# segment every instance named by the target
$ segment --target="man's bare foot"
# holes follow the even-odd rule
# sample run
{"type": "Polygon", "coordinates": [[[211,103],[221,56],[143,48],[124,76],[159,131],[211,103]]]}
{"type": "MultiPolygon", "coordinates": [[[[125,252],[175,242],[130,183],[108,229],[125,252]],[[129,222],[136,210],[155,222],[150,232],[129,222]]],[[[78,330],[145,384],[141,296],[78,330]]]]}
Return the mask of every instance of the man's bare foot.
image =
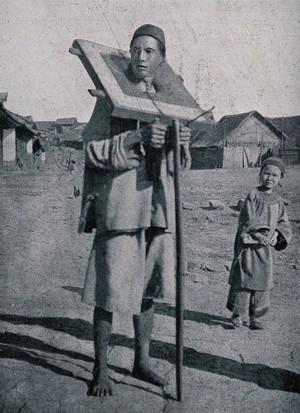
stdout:
{"type": "Polygon", "coordinates": [[[95,373],[92,375],[94,375],[93,379],[90,384],[88,393],[90,396],[103,397],[111,395],[113,395],[113,389],[109,378],[107,374],[102,375],[100,374],[95,373]]]}
{"type": "Polygon", "coordinates": [[[146,365],[142,366],[141,365],[139,366],[134,366],[132,371],[132,375],[133,377],[143,381],[148,382],[157,386],[162,387],[167,384],[167,381],[150,369],[150,367],[146,365]]]}

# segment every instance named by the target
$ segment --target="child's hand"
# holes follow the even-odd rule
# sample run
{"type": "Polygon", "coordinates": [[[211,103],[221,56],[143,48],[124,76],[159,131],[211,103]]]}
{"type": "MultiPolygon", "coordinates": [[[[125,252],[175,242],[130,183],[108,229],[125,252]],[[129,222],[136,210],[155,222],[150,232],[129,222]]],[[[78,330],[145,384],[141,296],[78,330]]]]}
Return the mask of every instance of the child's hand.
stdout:
{"type": "Polygon", "coordinates": [[[258,241],[259,243],[260,244],[265,246],[270,245],[270,242],[267,236],[259,232],[252,234],[252,237],[258,241]]]}
{"type": "Polygon", "coordinates": [[[271,246],[272,246],[276,245],[278,237],[278,233],[276,230],[270,239],[269,242],[271,246]]]}

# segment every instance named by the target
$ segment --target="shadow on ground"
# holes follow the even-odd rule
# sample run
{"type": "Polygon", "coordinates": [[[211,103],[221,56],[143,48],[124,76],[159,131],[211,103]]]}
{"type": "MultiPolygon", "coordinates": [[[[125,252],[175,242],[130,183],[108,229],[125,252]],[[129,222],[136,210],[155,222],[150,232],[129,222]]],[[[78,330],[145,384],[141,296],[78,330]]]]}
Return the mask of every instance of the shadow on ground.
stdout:
{"type": "MultiPolygon", "coordinates": [[[[219,325],[226,329],[233,329],[230,319],[217,315],[189,310],[184,310],[184,320],[194,321],[194,322],[207,324],[208,325],[219,325]]],[[[171,317],[176,317],[176,308],[167,304],[157,303],[155,307],[155,313],[171,317]]]]}
{"type": "Polygon", "coordinates": [[[55,373],[61,376],[71,377],[84,382],[88,385],[88,381],[82,377],[76,376],[70,371],[51,363],[50,360],[56,361],[50,354],[60,354],[61,355],[77,359],[81,358],[85,361],[92,361],[92,359],[75,352],[63,350],[46,344],[43,341],[27,336],[6,332],[0,335],[0,359],[11,359],[28,362],[33,365],[42,367],[55,373]],[[36,351],[46,351],[50,355],[46,357],[40,356],[42,355],[36,351]]]}
{"type": "MultiPolygon", "coordinates": [[[[35,366],[42,367],[58,375],[72,378],[84,382],[87,387],[87,395],[90,395],[90,380],[76,375],[71,371],[65,369],[57,365],[57,362],[62,363],[70,363],[69,358],[76,360],[77,361],[70,364],[85,370],[92,377],[90,368],[88,369],[81,365],[77,364],[80,361],[88,362],[93,364],[94,360],[93,358],[77,352],[57,348],[45,343],[41,340],[25,335],[20,335],[13,333],[5,332],[4,334],[0,334],[0,359],[9,359],[27,362],[35,366]],[[56,354],[58,354],[62,357],[68,357],[63,359],[52,357],[56,354]],[[47,356],[41,354],[40,351],[48,353],[47,356]]],[[[125,376],[131,375],[131,372],[127,369],[116,366],[109,365],[110,368],[116,372],[125,376]]],[[[145,390],[149,393],[158,394],[157,392],[145,388],[136,384],[130,384],[122,382],[123,385],[127,385],[141,390],[145,390]]],[[[162,397],[166,399],[172,399],[174,398],[170,395],[163,393],[162,397]]],[[[120,382],[112,377],[111,379],[116,383],[120,382]]]]}
{"type": "Polygon", "coordinates": [[[68,291],[73,292],[81,296],[83,292],[83,288],[76,287],[72,286],[63,286],[62,288],[68,291]]]}
{"type": "MultiPolygon", "coordinates": [[[[286,391],[300,393],[300,375],[290,370],[275,368],[260,364],[243,363],[223,357],[200,352],[185,346],[183,363],[185,367],[196,369],[248,382],[252,382],[265,389],[286,391]]],[[[51,356],[44,358],[39,354],[35,354],[33,350],[45,351],[50,354],[61,354],[73,359],[91,362],[91,358],[80,353],[56,348],[32,337],[6,332],[0,335],[0,358],[8,358],[25,361],[53,371],[58,374],[71,377],[86,382],[85,378],[74,377],[73,373],[51,364],[47,361],[51,356]]],[[[52,330],[70,334],[78,339],[92,340],[92,325],[84,320],[61,317],[29,317],[10,314],[0,315],[0,320],[18,325],[38,325],[52,330]]],[[[176,351],[175,345],[155,340],[151,340],[150,357],[165,360],[175,365],[176,351]]],[[[125,336],[113,334],[111,340],[110,345],[134,348],[134,340],[125,336]]],[[[207,315],[201,316],[206,320],[207,315]]],[[[190,312],[194,318],[194,312],[190,312]]],[[[128,370],[123,372],[127,374],[128,370]]]]}

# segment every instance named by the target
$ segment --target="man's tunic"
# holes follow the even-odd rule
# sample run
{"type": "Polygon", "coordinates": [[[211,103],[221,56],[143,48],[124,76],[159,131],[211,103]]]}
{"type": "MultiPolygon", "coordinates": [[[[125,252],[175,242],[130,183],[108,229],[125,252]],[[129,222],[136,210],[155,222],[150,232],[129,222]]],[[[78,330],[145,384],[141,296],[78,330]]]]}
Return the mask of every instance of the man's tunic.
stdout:
{"type": "Polygon", "coordinates": [[[108,99],[98,99],[92,116],[84,131],[84,138],[86,149],[82,211],[80,231],[90,232],[96,227],[96,233],[87,273],[83,300],[111,312],[117,311],[139,313],[142,297],[146,295],[155,298],[169,298],[174,296],[174,245],[172,232],[174,227],[174,195],[172,174],[168,167],[168,159],[172,153],[167,153],[165,148],[158,152],[139,143],[129,150],[125,150],[123,143],[128,134],[140,134],[139,125],[135,120],[118,119],[111,116],[112,106],[108,99]],[[159,159],[160,171],[151,177],[151,172],[159,159]],[[87,211],[86,204],[88,199],[92,199],[87,211]]]}

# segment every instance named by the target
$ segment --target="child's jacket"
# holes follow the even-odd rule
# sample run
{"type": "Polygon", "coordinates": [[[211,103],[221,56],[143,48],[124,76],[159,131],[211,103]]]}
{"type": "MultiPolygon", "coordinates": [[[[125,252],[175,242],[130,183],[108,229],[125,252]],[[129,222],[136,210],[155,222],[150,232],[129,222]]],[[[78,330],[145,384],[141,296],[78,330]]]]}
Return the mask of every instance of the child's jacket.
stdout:
{"type": "Polygon", "coordinates": [[[240,287],[253,290],[264,291],[270,289],[273,285],[273,271],[272,246],[268,245],[264,246],[257,243],[251,243],[251,234],[258,231],[262,231],[267,234],[270,239],[276,230],[279,233],[275,249],[280,250],[285,249],[292,237],[292,233],[285,206],[282,198],[277,193],[268,194],[259,187],[250,191],[245,200],[239,219],[239,225],[235,241],[235,253],[230,273],[229,284],[233,284],[240,283],[240,287]]]}

